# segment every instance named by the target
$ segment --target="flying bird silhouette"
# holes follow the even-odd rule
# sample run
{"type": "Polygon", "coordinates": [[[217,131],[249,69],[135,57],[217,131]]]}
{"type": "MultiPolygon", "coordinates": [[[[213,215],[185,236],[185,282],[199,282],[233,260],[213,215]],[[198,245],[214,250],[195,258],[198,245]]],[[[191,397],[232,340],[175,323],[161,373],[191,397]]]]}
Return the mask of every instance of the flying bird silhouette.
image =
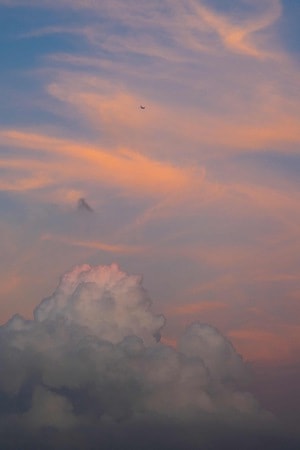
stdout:
{"type": "Polygon", "coordinates": [[[141,105],[140,104],[140,109],[145,109],[145,106],[141,105]]]}

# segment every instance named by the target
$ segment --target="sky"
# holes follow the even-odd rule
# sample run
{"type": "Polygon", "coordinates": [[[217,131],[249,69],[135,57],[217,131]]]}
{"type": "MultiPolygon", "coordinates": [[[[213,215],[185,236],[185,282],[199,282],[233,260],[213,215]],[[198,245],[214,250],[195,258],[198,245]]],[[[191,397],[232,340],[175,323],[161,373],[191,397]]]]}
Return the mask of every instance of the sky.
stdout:
{"type": "Polygon", "coordinates": [[[174,448],[220,448],[214,430],[218,429],[230,448],[242,439],[252,448],[299,448],[300,306],[300,78],[300,5],[298,0],[121,0],[0,0],[0,213],[0,334],[3,374],[0,378],[1,426],[6,445],[32,447],[34,440],[47,448],[87,448],[88,437],[105,447],[121,447],[126,440],[129,448],[141,448],[141,436],[148,436],[144,448],[174,448]],[[105,374],[103,367],[114,367],[105,374]]]}

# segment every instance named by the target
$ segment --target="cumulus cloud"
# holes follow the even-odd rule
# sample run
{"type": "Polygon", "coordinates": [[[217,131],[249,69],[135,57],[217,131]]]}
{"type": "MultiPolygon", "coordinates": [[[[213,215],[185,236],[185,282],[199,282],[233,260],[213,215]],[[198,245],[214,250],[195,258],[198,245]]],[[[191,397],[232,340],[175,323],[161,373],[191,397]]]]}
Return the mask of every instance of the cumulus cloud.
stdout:
{"type": "MultiPolygon", "coordinates": [[[[192,323],[179,340],[177,349],[162,344],[159,339],[166,319],[152,311],[150,298],[143,287],[141,277],[127,275],[114,264],[110,266],[77,266],[63,276],[55,292],[36,307],[32,321],[16,315],[0,328],[0,412],[0,428],[4,445],[14,448],[31,448],[37,445],[41,448],[109,448],[176,448],[201,448],[209,443],[219,449],[215,432],[217,428],[229,443],[245,435],[253,436],[253,428],[255,423],[255,439],[265,434],[271,420],[269,415],[261,409],[255,398],[242,387],[247,377],[245,365],[229,341],[209,324],[192,323]]],[[[255,448],[260,448],[259,439],[255,448]]]]}

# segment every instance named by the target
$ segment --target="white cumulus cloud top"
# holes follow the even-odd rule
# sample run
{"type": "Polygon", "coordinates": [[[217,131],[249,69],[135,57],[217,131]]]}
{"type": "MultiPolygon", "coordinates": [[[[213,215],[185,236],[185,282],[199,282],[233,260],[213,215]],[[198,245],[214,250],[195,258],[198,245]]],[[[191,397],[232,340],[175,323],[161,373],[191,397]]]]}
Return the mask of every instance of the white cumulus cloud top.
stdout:
{"type": "Polygon", "coordinates": [[[114,264],[108,267],[104,266],[91,267],[87,265],[78,266],[63,276],[58,287],[52,296],[44,300],[36,309],[34,313],[35,320],[39,322],[62,320],[66,323],[85,327],[87,331],[97,337],[115,343],[120,341],[128,335],[136,335],[141,336],[146,340],[157,338],[165,320],[163,316],[154,315],[150,310],[151,302],[142,286],[142,278],[138,276],[129,276],[120,270],[117,265],[114,264]]]}

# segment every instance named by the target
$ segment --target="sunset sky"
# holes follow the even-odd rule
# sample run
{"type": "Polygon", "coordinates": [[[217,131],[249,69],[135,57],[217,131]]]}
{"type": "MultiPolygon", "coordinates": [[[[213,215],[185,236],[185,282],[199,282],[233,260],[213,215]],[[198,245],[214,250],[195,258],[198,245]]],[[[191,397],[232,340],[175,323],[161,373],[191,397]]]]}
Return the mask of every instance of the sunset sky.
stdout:
{"type": "Polygon", "coordinates": [[[155,314],[163,314],[166,321],[161,333],[161,344],[179,350],[178,340],[188,325],[194,321],[208,325],[230,341],[252,374],[251,391],[263,407],[290,425],[293,433],[300,417],[300,149],[300,2],[294,0],[0,0],[1,71],[0,134],[0,321],[3,326],[15,313],[32,320],[35,307],[55,291],[61,277],[76,265],[109,266],[114,263],[129,277],[140,275],[155,314]]]}

